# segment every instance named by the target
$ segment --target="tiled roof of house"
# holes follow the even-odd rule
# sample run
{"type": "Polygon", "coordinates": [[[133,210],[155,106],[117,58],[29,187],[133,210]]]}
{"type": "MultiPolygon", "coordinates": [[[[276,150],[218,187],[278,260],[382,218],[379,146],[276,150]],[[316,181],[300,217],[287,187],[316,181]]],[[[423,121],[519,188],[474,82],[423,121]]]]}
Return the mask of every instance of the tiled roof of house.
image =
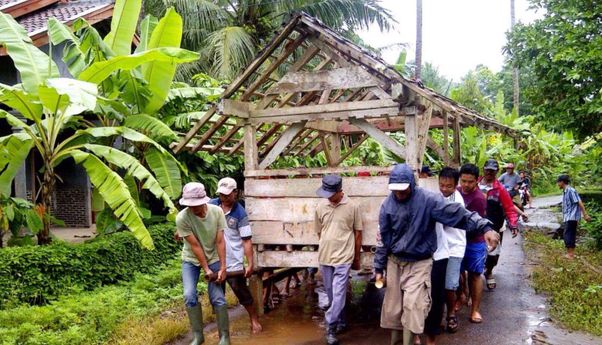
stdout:
{"type": "MultiPolygon", "coordinates": [[[[70,22],[76,19],[113,6],[113,0],[80,0],[78,1],[71,1],[58,3],[41,10],[28,14],[22,17],[18,18],[18,22],[26,29],[30,36],[47,30],[47,22],[52,16],[63,22],[70,22]]],[[[0,1],[7,2],[12,0],[0,0],[0,1]]]]}

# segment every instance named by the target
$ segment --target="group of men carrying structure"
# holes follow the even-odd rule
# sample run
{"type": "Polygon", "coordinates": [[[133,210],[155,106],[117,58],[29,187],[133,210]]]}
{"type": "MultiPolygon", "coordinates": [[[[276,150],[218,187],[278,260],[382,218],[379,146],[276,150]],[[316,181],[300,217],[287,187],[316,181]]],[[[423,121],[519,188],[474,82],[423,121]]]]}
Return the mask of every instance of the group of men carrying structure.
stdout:
{"type": "MultiPolygon", "coordinates": [[[[381,327],[391,330],[391,345],[420,344],[419,334],[425,334],[426,344],[433,345],[441,332],[444,309],[447,304],[446,329],[454,333],[458,328],[458,319],[455,313],[468,298],[463,292],[468,291],[472,301],[469,322],[481,323],[480,304],[483,285],[481,274],[485,274],[487,287],[492,290],[497,286],[492,272],[499,258],[504,222],[514,238],[518,233],[518,217],[522,212],[513,203],[509,193],[496,177],[500,165],[491,158],[484,164],[482,178],[475,164],[465,164],[459,169],[444,167],[439,174],[439,193],[431,192],[417,186],[413,170],[406,164],[397,164],[390,173],[388,187],[391,192],[381,205],[374,262],[375,280],[387,283],[380,321],[381,327]]],[[[224,286],[226,281],[249,314],[253,333],[262,331],[251,294],[246,284],[254,269],[251,228],[244,207],[236,200],[237,182],[229,177],[218,182],[218,198],[210,200],[202,183],[192,182],[184,186],[180,204],[187,207],[177,215],[177,237],[184,239],[182,254],[182,275],[186,307],[194,337],[191,345],[204,343],[201,307],[198,302],[197,285],[202,268],[208,280],[209,299],[217,316],[220,345],[230,345],[229,325],[224,286]],[[247,260],[246,269],[243,263],[245,256],[247,260]]],[[[363,227],[362,211],[357,202],[344,194],[341,176],[327,174],[315,194],[324,199],[315,209],[315,230],[319,237],[318,259],[323,282],[330,304],[325,314],[326,344],[338,344],[337,334],[345,330],[344,310],[351,269],[359,269],[363,227]]],[[[562,175],[557,183],[565,192],[563,207],[566,222],[565,241],[569,255],[573,254],[576,223],[582,215],[588,217],[578,196],[568,184],[568,176],[562,175]]]]}

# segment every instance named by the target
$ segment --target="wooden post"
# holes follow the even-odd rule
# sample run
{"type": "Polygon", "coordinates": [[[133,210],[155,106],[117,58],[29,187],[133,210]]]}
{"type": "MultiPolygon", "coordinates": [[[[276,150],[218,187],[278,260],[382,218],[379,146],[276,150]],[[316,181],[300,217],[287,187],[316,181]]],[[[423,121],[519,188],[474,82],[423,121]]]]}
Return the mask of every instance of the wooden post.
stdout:
{"type": "Polygon", "coordinates": [[[443,144],[444,156],[440,158],[444,159],[444,164],[449,166],[450,164],[449,149],[449,129],[448,116],[447,112],[442,112],[443,126],[443,144]]]}
{"type": "Polygon", "coordinates": [[[249,287],[257,313],[260,316],[264,314],[263,301],[263,284],[262,277],[258,274],[253,274],[249,279],[249,287]]]}
{"type": "Polygon", "coordinates": [[[422,165],[424,154],[426,150],[427,142],[429,138],[429,129],[432,115],[433,107],[431,103],[424,112],[420,119],[417,136],[418,138],[417,163],[420,168],[422,165]]]}
{"type": "Polygon", "coordinates": [[[458,115],[455,115],[453,122],[453,157],[452,162],[455,167],[459,167],[461,162],[461,142],[460,144],[461,132],[460,119],[458,115]]]}
{"type": "Polygon", "coordinates": [[[406,144],[405,153],[406,163],[411,167],[414,172],[418,172],[421,167],[419,166],[418,155],[419,147],[418,149],[417,126],[417,120],[415,114],[406,114],[405,116],[404,127],[406,139],[406,144]]]}
{"type": "Polygon", "coordinates": [[[341,143],[340,136],[337,134],[333,133],[329,135],[321,137],[323,147],[324,145],[324,150],[327,160],[329,167],[336,167],[340,161],[341,155],[341,143]]]}
{"type": "Polygon", "coordinates": [[[256,133],[256,127],[250,123],[244,124],[244,165],[246,171],[256,170],[258,165],[258,151],[255,133],[256,133]]]}

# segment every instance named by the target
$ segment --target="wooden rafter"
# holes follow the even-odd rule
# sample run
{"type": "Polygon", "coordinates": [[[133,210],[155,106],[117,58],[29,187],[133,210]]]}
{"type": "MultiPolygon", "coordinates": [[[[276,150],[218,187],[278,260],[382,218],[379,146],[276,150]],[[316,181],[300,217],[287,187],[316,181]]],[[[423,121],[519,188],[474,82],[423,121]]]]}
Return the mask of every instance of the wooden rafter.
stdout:
{"type": "Polygon", "coordinates": [[[359,140],[355,143],[342,154],[340,158],[336,163],[335,166],[337,166],[341,164],[346,159],[359,147],[363,144],[365,140],[369,138],[369,135],[363,134],[362,134],[359,140]]]}
{"type": "Polygon", "coordinates": [[[303,129],[305,125],[306,121],[295,123],[286,129],[283,133],[277,140],[275,144],[258,165],[259,169],[264,169],[274,162],[282,152],[300,133],[303,129]]]}

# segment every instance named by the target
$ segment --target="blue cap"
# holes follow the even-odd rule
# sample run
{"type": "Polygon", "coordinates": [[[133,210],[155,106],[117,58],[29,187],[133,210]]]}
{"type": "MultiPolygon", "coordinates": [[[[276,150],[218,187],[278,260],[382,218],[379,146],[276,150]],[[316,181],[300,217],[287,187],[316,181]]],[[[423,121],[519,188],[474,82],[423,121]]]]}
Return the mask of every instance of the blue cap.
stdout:
{"type": "Polygon", "coordinates": [[[322,179],[322,183],[321,187],[316,190],[316,194],[320,197],[325,198],[329,198],[338,192],[342,190],[342,178],[338,175],[332,174],[334,175],[325,175],[322,179]]]}

